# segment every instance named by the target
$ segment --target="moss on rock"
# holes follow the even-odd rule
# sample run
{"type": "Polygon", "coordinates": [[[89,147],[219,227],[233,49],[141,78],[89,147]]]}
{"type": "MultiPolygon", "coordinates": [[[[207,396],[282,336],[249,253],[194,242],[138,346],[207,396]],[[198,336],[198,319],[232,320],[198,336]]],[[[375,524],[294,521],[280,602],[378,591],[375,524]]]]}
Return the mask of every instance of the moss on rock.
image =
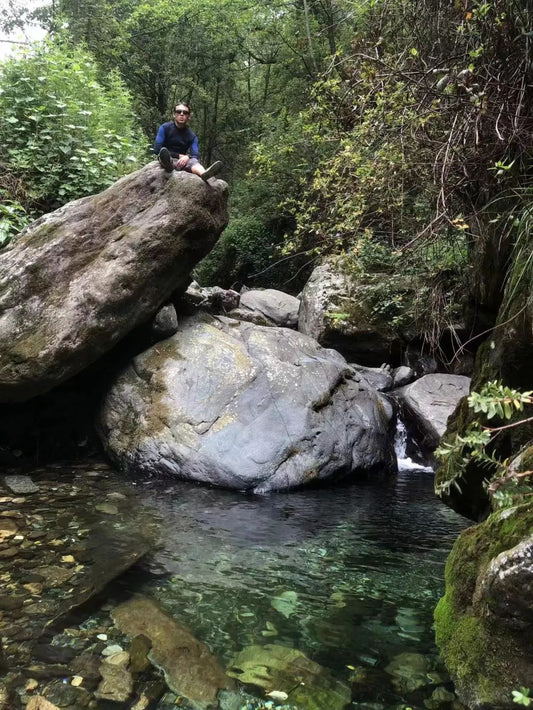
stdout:
{"type": "Polygon", "coordinates": [[[502,552],[512,548],[528,536],[533,528],[533,501],[491,515],[487,520],[464,531],[456,542],[446,564],[446,593],[435,610],[435,624],[436,640],[447,667],[453,677],[461,700],[470,707],[512,707],[512,691],[520,686],[530,686],[533,682],[533,650],[526,640],[529,636],[527,626],[523,629],[511,628],[504,619],[491,612],[482,596],[476,592],[491,561],[502,552]]]}

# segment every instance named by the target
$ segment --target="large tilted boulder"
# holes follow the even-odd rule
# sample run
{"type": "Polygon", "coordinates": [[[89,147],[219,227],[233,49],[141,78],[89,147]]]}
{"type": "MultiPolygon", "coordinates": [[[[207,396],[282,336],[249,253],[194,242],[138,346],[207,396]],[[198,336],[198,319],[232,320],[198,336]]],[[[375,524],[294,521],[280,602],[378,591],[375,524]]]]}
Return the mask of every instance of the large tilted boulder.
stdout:
{"type": "Polygon", "coordinates": [[[400,401],[406,417],[418,433],[420,442],[427,450],[433,450],[438,446],[440,439],[446,430],[447,420],[454,411],[461,398],[469,395],[470,377],[441,373],[436,374],[425,375],[414,382],[394,391],[394,396],[400,401]]]}
{"type": "Polygon", "coordinates": [[[339,354],[322,348],[313,340],[290,329],[258,326],[220,316],[214,317],[204,314],[181,320],[178,333],[135,358],[129,367],[118,377],[106,398],[100,416],[100,431],[105,448],[121,470],[174,476],[240,490],[259,492],[291,488],[332,477],[388,471],[395,466],[390,434],[391,409],[372,388],[339,354]]]}
{"type": "Polygon", "coordinates": [[[72,202],[29,225],[14,243],[0,253],[0,402],[22,401],[49,390],[83,369],[118,342],[127,333],[154,314],[173,292],[186,287],[191,269],[212,247],[226,224],[226,184],[221,181],[204,182],[196,176],[177,172],[168,179],[154,162],[120,180],[102,193],[72,202]]]}

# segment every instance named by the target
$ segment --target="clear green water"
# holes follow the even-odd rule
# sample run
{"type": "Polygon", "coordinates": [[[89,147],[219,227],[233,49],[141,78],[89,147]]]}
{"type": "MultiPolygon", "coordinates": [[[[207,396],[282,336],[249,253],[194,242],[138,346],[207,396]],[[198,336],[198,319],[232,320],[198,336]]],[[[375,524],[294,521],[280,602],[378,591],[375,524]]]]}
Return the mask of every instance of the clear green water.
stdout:
{"type": "Polygon", "coordinates": [[[438,684],[446,683],[433,641],[432,612],[443,591],[444,562],[451,546],[467,522],[434,498],[430,473],[401,472],[396,478],[343,487],[261,497],[244,497],[239,494],[176,483],[172,485],[150,482],[136,484],[143,501],[157,509],[164,521],[163,545],[148,563],[147,575],[130,580],[136,591],[155,597],[226,663],[246,645],[274,643],[297,648],[344,680],[353,680],[354,669],[364,668],[365,681],[356,687],[354,707],[361,703],[422,705],[438,684]],[[426,658],[427,683],[392,683],[388,664],[401,653],[423,654],[426,658]]]}

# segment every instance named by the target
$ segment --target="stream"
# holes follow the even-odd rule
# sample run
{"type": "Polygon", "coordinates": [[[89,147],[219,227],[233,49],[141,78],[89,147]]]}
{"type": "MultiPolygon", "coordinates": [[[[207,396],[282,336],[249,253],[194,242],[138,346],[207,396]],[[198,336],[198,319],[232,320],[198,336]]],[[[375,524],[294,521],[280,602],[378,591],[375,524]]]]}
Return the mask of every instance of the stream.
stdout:
{"type": "MultiPolygon", "coordinates": [[[[113,472],[94,470],[93,491],[84,492],[83,481],[89,480],[81,468],[53,487],[47,481],[49,473],[34,476],[45,492],[43,500],[54,490],[60,493],[67,529],[84,533],[92,525],[81,518],[93,505],[105,514],[115,512],[109,523],[98,522],[98,540],[86,546],[93,556],[104,539],[112,540],[111,529],[131,537],[121,522],[121,504],[140,529],[156,518],[160,527],[160,541],[156,549],[138,561],[103,590],[103,597],[49,634],[46,663],[52,650],[56,666],[47,697],[58,702],[58,707],[79,707],[59,702],[72,681],[54,657],[72,668],[73,651],[63,660],[60,648],[76,647],[81,664],[78,672],[88,679],[87,658],[95,660],[113,636],[110,613],[114,606],[138,594],[156,601],[169,614],[208,646],[226,669],[239,666],[234,657],[248,647],[262,647],[263,650],[281,647],[298,649],[349,690],[350,708],[380,710],[382,708],[451,708],[456,696],[433,643],[432,612],[444,588],[444,562],[458,534],[468,523],[434,498],[432,469],[405,454],[405,433],[400,428],[397,452],[400,465],[396,476],[309,490],[257,497],[177,481],[144,480],[120,482],[113,472]],[[108,525],[109,538],[101,537],[108,525]]],[[[26,674],[38,678],[42,688],[51,667],[25,660],[26,674]]],[[[259,700],[227,705],[228,709],[294,707],[259,700]]],[[[158,710],[177,706],[190,707],[175,695],[144,706],[158,710]]],[[[48,509],[40,502],[39,515],[28,518],[30,526],[44,531],[51,527],[45,520],[48,509]]],[[[92,701],[87,707],[136,708],[131,702],[92,701]]],[[[50,549],[63,541],[49,530],[50,549]]],[[[25,707],[27,688],[19,691],[20,707],[25,707]]],[[[112,542],[105,542],[104,555],[112,556],[112,542]]],[[[331,710],[326,704],[308,705],[318,710],[331,710]]],[[[262,691],[245,686],[260,699],[262,691]]],[[[25,638],[23,629],[11,639],[25,638]]],[[[78,565],[82,576],[89,567],[78,565]]],[[[65,546],[74,544],[64,537],[65,546]]]]}

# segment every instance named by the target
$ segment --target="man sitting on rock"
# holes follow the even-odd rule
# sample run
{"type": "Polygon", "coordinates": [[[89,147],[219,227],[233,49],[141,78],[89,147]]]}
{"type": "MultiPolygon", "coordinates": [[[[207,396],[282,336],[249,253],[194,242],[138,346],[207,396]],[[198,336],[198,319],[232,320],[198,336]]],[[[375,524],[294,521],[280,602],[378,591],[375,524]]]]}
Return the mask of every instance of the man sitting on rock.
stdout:
{"type": "Polygon", "coordinates": [[[166,122],[160,126],[155,140],[154,151],[157,155],[161,166],[169,176],[175,170],[184,170],[198,175],[205,181],[217,174],[222,169],[222,163],[218,160],[206,169],[200,163],[198,159],[199,153],[198,138],[188,125],[190,114],[190,107],[185,103],[179,103],[174,108],[174,114],[173,121],[166,122]]]}

